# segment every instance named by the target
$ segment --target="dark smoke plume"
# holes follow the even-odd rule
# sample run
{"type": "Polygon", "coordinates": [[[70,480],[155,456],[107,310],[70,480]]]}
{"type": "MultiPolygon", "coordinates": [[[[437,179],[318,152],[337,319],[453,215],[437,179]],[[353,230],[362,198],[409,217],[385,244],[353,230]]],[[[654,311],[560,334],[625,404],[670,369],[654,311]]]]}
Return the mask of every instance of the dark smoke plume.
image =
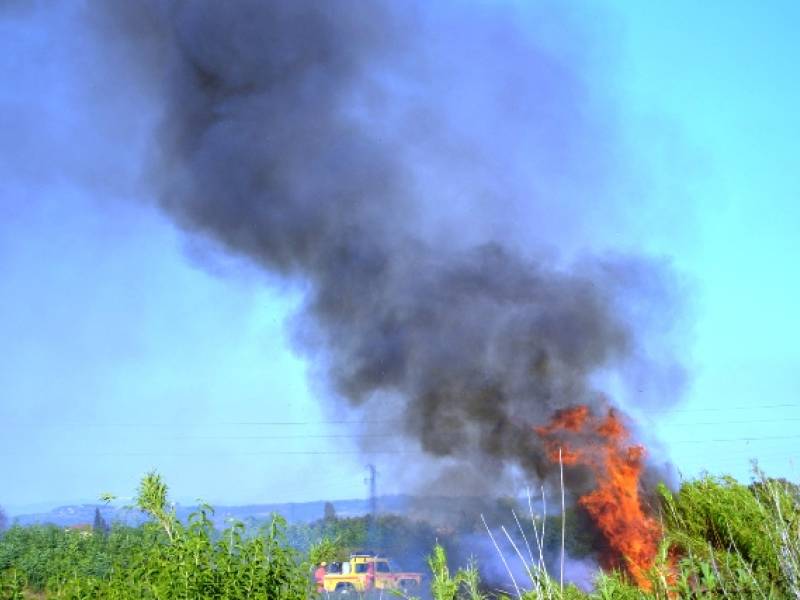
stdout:
{"type": "Polygon", "coordinates": [[[547,420],[556,409],[577,403],[606,405],[596,378],[610,372],[655,373],[659,368],[644,357],[639,329],[653,324],[644,305],[671,288],[662,266],[641,257],[585,256],[569,264],[541,250],[554,245],[574,249],[593,242],[575,222],[602,223],[618,214],[611,187],[621,171],[624,148],[613,128],[615,116],[582,75],[592,62],[582,52],[585,41],[562,12],[543,4],[528,13],[477,3],[288,0],[198,1],[99,3],[91,14],[124,71],[155,89],[164,109],[151,171],[160,204],[181,226],[306,287],[307,297],[297,322],[296,340],[321,370],[337,398],[401,415],[403,432],[428,455],[449,458],[451,467],[517,465],[530,477],[547,476],[550,466],[531,427],[547,420]]]}

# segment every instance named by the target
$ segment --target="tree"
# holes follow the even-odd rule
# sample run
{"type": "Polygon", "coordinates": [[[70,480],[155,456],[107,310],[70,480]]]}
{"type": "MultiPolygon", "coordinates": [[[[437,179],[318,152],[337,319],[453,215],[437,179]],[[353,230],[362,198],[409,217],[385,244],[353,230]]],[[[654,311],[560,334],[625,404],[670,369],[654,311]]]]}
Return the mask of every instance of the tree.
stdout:
{"type": "Polygon", "coordinates": [[[8,522],[8,519],[6,514],[1,505],[0,508],[0,531],[4,531],[6,527],[8,522]]]}
{"type": "Polygon", "coordinates": [[[96,507],[93,525],[93,531],[99,534],[104,535],[108,533],[109,527],[107,523],[102,516],[99,507],[96,507]]]}
{"type": "Polygon", "coordinates": [[[324,507],[324,521],[328,522],[337,520],[337,516],[336,511],[334,505],[330,502],[325,502],[324,507]]]}
{"type": "Polygon", "coordinates": [[[174,533],[177,520],[174,509],[169,510],[167,497],[168,487],[159,474],[155,471],[151,471],[142,478],[135,498],[136,506],[143,512],[151,516],[164,530],[170,541],[174,541],[174,533]]]}

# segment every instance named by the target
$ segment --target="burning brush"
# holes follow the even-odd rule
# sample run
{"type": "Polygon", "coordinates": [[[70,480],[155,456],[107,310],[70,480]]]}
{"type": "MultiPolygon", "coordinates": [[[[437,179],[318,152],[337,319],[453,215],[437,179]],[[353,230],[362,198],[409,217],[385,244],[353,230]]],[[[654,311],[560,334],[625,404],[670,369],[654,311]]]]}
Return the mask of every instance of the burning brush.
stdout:
{"type": "Polygon", "coordinates": [[[551,461],[569,466],[584,466],[590,469],[595,479],[595,488],[578,499],[579,504],[584,507],[606,540],[609,551],[602,559],[605,567],[623,566],[636,583],[642,588],[649,589],[650,585],[645,572],[653,566],[663,532],[659,523],[645,511],[640,496],[640,479],[645,451],[642,445],[628,445],[629,433],[616,410],[610,409],[603,417],[592,414],[587,406],[581,405],[557,411],[549,424],[536,428],[536,433],[542,438],[551,461]]]}

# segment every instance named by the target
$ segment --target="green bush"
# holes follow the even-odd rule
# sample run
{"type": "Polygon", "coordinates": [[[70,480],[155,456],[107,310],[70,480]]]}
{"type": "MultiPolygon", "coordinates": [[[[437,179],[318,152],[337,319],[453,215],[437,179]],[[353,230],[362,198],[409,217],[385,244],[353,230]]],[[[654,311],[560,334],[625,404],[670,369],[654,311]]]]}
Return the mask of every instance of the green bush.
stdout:
{"type": "Polygon", "coordinates": [[[793,591],[793,579],[796,575],[797,556],[798,520],[800,514],[796,496],[778,482],[763,479],[754,485],[746,486],[729,477],[705,477],[683,484],[676,495],[662,487],[660,491],[663,502],[666,539],[678,556],[680,591],[685,593],[691,588],[709,594],[747,596],[767,598],[798,598],[793,591]]]}
{"type": "Polygon", "coordinates": [[[258,597],[279,600],[307,600],[310,591],[309,566],[285,539],[285,522],[277,516],[256,535],[244,537],[242,523],[236,523],[221,533],[215,531],[210,520],[210,507],[202,507],[190,517],[188,524],[182,524],[168,507],[166,486],[157,474],[151,473],[142,480],[137,503],[153,520],[138,528],[114,526],[108,534],[69,531],[53,526],[15,527],[5,533],[0,541],[0,572],[4,599],[18,597],[23,587],[46,593],[46,597],[62,600],[94,599],[137,600],[213,598],[223,600],[243,600],[258,597]]]}
{"type": "MultiPolygon", "coordinates": [[[[12,527],[0,535],[0,599],[47,598],[62,600],[159,600],[211,598],[222,600],[265,598],[272,600],[306,600],[314,596],[310,575],[314,563],[345,558],[351,550],[363,549],[374,543],[392,556],[415,552],[431,571],[430,592],[434,600],[485,600],[503,595],[482,586],[474,561],[459,570],[449,566],[447,544],[436,541],[441,533],[424,524],[397,517],[340,519],[328,517],[310,525],[289,526],[276,516],[255,533],[236,521],[223,531],[214,530],[211,519],[213,508],[203,505],[184,523],[177,519],[168,500],[168,489],[157,473],[143,477],[135,504],[150,517],[150,521],[136,528],[115,524],[108,532],[72,531],[53,526],[12,527]]],[[[727,477],[705,477],[684,483],[675,494],[661,486],[659,495],[665,538],[651,575],[651,590],[638,589],[622,572],[599,573],[589,594],[571,586],[562,587],[546,573],[542,563],[526,566],[531,577],[519,582],[521,600],[643,600],[741,598],[779,600],[800,598],[800,506],[798,488],[788,482],[763,478],[748,486],[727,477]]],[[[558,552],[551,537],[560,531],[557,522],[547,518],[544,539],[547,553],[558,552]]],[[[567,512],[567,531],[584,526],[575,512],[567,512]]],[[[592,534],[584,532],[582,540],[589,541],[592,534]]]]}

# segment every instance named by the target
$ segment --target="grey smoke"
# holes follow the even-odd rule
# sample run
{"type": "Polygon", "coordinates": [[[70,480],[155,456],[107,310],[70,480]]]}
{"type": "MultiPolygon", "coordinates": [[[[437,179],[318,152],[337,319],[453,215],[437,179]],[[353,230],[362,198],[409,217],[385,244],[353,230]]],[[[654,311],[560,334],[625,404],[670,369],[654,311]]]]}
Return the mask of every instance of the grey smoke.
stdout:
{"type": "Polygon", "coordinates": [[[301,286],[308,294],[295,326],[297,344],[323,375],[334,397],[355,407],[383,405],[388,413],[401,415],[403,433],[429,456],[449,459],[449,468],[480,464],[500,470],[511,464],[533,478],[546,476],[551,468],[531,428],[548,420],[554,410],[580,402],[603,408],[609,400],[598,390],[597,376],[612,372],[672,381],[682,372],[669,355],[645,355],[643,333],[654,330],[652,312],[671,303],[672,279],[664,264],[643,257],[603,254],[568,260],[546,249],[554,246],[571,251],[590,244],[592,223],[605,226],[621,211],[612,183],[624,169],[624,148],[613,127],[616,115],[591,89],[583,38],[565,10],[541,3],[532,14],[478,3],[247,0],[230,2],[97,2],[88,13],[105,40],[121,80],[153,89],[162,111],[150,172],[160,205],[184,228],[301,286]]]}

